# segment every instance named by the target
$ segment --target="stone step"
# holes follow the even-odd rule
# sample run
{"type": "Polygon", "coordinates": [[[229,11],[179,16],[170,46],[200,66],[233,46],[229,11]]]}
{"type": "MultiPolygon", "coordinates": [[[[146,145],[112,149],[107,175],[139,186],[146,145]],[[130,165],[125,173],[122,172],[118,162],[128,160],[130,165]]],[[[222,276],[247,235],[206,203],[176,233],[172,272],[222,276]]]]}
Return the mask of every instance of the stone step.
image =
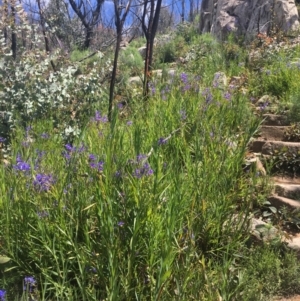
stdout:
{"type": "Polygon", "coordinates": [[[282,197],[283,197],[295,200],[296,201],[300,201],[300,185],[298,184],[280,183],[275,183],[275,187],[274,190],[276,194],[282,197]]]}
{"type": "Polygon", "coordinates": [[[262,146],[261,153],[267,155],[272,155],[272,152],[273,154],[275,150],[280,151],[280,150],[284,150],[292,152],[296,154],[300,153],[300,142],[292,142],[274,141],[266,141],[262,146]]]}
{"type": "Polygon", "coordinates": [[[264,117],[263,124],[263,125],[270,126],[285,126],[289,124],[289,123],[286,116],[285,115],[267,114],[263,114],[263,119],[264,117]]]}
{"type": "Polygon", "coordinates": [[[291,177],[283,176],[285,177],[279,176],[274,176],[270,179],[274,182],[272,183],[285,184],[293,184],[300,185],[300,178],[295,177],[291,177]]]}
{"type": "Polygon", "coordinates": [[[256,139],[250,142],[249,147],[249,151],[251,152],[260,153],[262,152],[262,148],[266,142],[267,141],[259,138],[257,139],[256,139]]]}
{"type": "Polygon", "coordinates": [[[274,194],[268,197],[268,201],[275,207],[279,209],[282,207],[286,207],[292,210],[299,208],[300,208],[300,201],[298,201],[288,198],[280,196],[276,194],[274,194]]]}
{"type": "Polygon", "coordinates": [[[260,127],[259,132],[259,136],[261,140],[274,141],[284,141],[285,137],[285,132],[291,127],[285,126],[268,126],[264,125],[260,127]]]}

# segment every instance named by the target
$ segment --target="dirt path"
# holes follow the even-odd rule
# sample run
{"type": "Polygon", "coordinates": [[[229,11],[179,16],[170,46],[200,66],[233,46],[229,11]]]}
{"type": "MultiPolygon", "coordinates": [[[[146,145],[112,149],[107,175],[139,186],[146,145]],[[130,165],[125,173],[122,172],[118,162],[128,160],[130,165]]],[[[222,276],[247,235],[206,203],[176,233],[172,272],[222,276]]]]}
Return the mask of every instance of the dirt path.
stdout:
{"type": "Polygon", "coordinates": [[[300,301],[300,295],[298,295],[291,297],[287,298],[275,299],[272,301],[300,301]]]}

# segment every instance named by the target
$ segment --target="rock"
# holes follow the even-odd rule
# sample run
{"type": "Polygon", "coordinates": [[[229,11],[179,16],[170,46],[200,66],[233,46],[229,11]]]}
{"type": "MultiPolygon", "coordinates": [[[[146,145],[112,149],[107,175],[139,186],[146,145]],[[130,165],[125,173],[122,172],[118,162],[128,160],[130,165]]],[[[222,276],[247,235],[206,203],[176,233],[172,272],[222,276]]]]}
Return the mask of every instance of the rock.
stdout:
{"type": "Polygon", "coordinates": [[[225,90],[227,86],[227,78],[224,72],[216,72],[214,75],[213,83],[212,84],[214,85],[212,86],[221,90],[225,90]]]}
{"type": "Polygon", "coordinates": [[[296,154],[300,153],[300,143],[296,142],[291,142],[273,141],[269,141],[265,143],[262,148],[262,153],[266,155],[271,155],[273,154],[275,150],[279,151],[283,150],[296,154]]]}
{"type": "Polygon", "coordinates": [[[171,69],[169,70],[168,71],[168,76],[170,77],[174,77],[176,74],[176,69],[171,69]]]}
{"type": "Polygon", "coordinates": [[[264,139],[264,140],[279,141],[283,141],[285,137],[285,131],[289,129],[291,127],[283,126],[266,126],[264,125],[260,127],[260,137],[264,139]]]}
{"type": "Polygon", "coordinates": [[[268,201],[275,207],[279,209],[282,207],[285,207],[291,209],[291,210],[298,209],[300,208],[300,202],[292,199],[280,196],[276,194],[274,194],[268,197],[268,201]]]}
{"type": "Polygon", "coordinates": [[[250,223],[251,227],[251,234],[255,236],[256,238],[265,242],[271,241],[275,239],[280,239],[280,236],[278,231],[275,227],[270,224],[266,223],[261,220],[254,218],[252,218],[250,223]]]}
{"type": "Polygon", "coordinates": [[[275,183],[275,193],[279,195],[280,196],[296,200],[296,201],[300,201],[300,185],[298,184],[291,184],[285,183],[287,184],[281,183],[275,183]]]}
{"type": "Polygon", "coordinates": [[[140,85],[142,84],[142,80],[140,76],[133,76],[135,77],[131,77],[128,79],[128,83],[132,85],[140,85]]]}
{"type": "Polygon", "coordinates": [[[288,122],[287,117],[283,115],[269,114],[264,114],[263,116],[264,120],[263,123],[264,125],[273,126],[283,126],[288,124],[288,122]]]}
{"type": "Polygon", "coordinates": [[[282,0],[202,0],[200,15],[200,32],[210,32],[220,38],[222,38],[231,32],[236,32],[245,35],[246,40],[259,33],[269,33],[272,28],[276,27],[283,31],[295,30],[299,27],[298,14],[297,8],[294,1],[282,0]]]}
{"type": "Polygon", "coordinates": [[[138,52],[139,52],[143,59],[145,59],[146,55],[146,46],[141,46],[143,47],[138,48],[138,52]]]}
{"type": "Polygon", "coordinates": [[[266,171],[259,157],[257,156],[247,159],[246,157],[245,162],[245,164],[248,166],[254,166],[256,172],[259,172],[261,175],[266,176],[266,171]]]}

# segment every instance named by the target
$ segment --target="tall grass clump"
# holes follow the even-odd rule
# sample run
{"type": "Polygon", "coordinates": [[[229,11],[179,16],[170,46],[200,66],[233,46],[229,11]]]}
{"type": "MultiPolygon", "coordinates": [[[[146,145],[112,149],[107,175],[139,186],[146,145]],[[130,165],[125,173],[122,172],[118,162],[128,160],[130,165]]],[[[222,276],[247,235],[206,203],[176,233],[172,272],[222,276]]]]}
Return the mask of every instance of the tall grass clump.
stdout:
{"type": "Polygon", "coordinates": [[[35,282],[26,291],[44,300],[189,300],[216,300],[219,296],[228,301],[232,294],[239,295],[240,283],[234,282],[229,273],[235,256],[244,250],[248,234],[248,222],[251,199],[248,186],[241,183],[243,158],[249,140],[258,125],[251,115],[245,97],[238,94],[228,98],[212,87],[200,92],[187,74],[182,74],[173,87],[156,87],[150,102],[145,105],[132,103],[133,114],[130,119],[118,118],[121,108],[115,109],[113,121],[109,124],[105,115],[98,111],[92,116],[79,137],[71,144],[65,144],[50,122],[42,121],[17,131],[13,140],[10,164],[2,165],[0,174],[2,199],[0,223],[1,233],[1,254],[11,259],[8,269],[15,277],[4,276],[1,282],[2,287],[6,287],[9,298],[24,294],[24,277],[33,277],[35,282]]]}

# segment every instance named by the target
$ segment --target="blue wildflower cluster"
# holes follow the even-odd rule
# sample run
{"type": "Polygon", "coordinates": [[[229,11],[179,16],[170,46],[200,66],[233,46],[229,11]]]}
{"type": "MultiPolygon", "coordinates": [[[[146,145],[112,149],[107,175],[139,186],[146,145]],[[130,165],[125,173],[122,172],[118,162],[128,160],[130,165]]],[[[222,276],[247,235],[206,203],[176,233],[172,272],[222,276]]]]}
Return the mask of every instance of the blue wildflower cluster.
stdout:
{"type": "Polygon", "coordinates": [[[28,276],[24,278],[24,281],[23,290],[29,292],[33,292],[36,287],[36,281],[33,276],[28,276]]]}
{"type": "Polygon", "coordinates": [[[5,301],[6,299],[6,291],[4,290],[0,290],[0,301],[5,301]]]}
{"type": "Polygon", "coordinates": [[[62,152],[64,153],[62,153],[65,159],[68,161],[71,159],[72,155],[74,155],[76,153],[80,154],[84,152],[86,149],[84,145],[82,145],[78,147],[73,146],[70,144],[66,144],[65,147],[65,151],[62,152]]]}
{"type": "Polygon", "coordinates": [[[45,191],[49,191],[51,187],[55,184],[56,181],[51,174],[42,174],[40,173],[36,175],[33,181],[33,185],[36,190],[40,192],[45,191]]]}
{"type": "Polygon", "coordinates": [[[137,156],[135,162],[133,159],[131,162],[132,164],[137,166],[137,167],[133,173],[133,175],[134,177],[139,179],[146,176],[150,176],[153,175],[153,171],[147,161],[148,156],[143,154],[141,154],[137,156]]]}
{"type": "Polygon", "coordinates": [[[29,164],[25,161],[24,161],[20,155],[17,155],[16,162],[16,163],[17,164],[13,165],[13,169],[17,171],[20,171],[26,173],[30,172],[31,168],[30,164],[29,164]]]}
{"type": "Polygon", "coordinates": [[[89,166],[93,169],[98,170],[96,171],[101,172],[103,171],[104,163],[103,161],[98,161],[96,155],[92,154],[90,154],[89,157],[89,166]]]}
{"type": "Polygon", "coordinates": [[[101,123],[105,123],[109,121],[108,120],[107,116],[103,115],[101,115],[101,114],[98,110],[97,112],[96,110],[95,115],[92,119],[92,121],[97,123],[97,124],[101,123]]]}

